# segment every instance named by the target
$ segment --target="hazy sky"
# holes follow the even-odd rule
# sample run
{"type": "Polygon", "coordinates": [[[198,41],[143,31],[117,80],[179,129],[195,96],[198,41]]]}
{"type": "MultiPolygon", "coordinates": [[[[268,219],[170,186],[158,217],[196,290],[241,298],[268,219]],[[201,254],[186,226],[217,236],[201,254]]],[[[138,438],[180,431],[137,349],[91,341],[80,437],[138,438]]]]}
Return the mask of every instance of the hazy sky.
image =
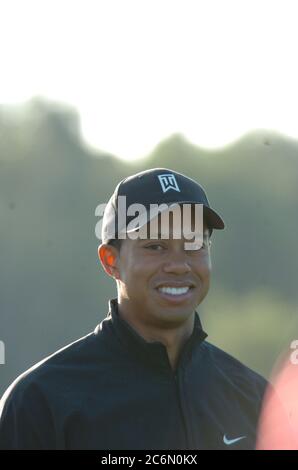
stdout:
{"type": "Polygon", "coordinates": [[[0,0],[0,103],[21,103],[37,95],[69,103],[78,108],[81,118],[83,135],[91,145],[125,158],[135,158],[147,155],[160,140],[175,132],[183,133],[190,140],[204,147],[218,147],[233,140],[249,130],[259,128],[273,129],[298,138],[298,72],[297,59],[298,31],[297,22],[298,4],[297,0],[111,0],[18,0],[0,0]]]}

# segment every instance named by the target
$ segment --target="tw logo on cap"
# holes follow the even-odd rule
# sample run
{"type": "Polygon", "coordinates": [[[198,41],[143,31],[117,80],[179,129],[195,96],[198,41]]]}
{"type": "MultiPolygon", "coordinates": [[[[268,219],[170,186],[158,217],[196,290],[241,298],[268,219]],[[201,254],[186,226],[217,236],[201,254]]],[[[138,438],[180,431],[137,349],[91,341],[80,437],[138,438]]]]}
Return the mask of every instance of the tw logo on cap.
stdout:
{"type": "Polygon", "coordinates": [[[172,174],[161,174],[163,175],[158,175],[158,178],[160,182],[162,189],[164,193],[171,189],[180,192],[177,182],[174,175],[172,174]]]}

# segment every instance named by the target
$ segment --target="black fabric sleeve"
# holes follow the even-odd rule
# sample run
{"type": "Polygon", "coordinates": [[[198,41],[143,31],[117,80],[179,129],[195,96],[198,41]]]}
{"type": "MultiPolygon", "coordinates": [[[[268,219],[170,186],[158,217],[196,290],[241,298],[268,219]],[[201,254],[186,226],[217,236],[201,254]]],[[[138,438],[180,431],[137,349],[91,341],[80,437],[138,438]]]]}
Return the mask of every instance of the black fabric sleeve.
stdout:
{"type": "Polygon", "coordinates": [[[3,396],[0,402],[0,449],[52,449],[56,448],[55,428],[47,402],[37,385],[33,383],[28,384],[18,383],[9,388],[3,396]]]}

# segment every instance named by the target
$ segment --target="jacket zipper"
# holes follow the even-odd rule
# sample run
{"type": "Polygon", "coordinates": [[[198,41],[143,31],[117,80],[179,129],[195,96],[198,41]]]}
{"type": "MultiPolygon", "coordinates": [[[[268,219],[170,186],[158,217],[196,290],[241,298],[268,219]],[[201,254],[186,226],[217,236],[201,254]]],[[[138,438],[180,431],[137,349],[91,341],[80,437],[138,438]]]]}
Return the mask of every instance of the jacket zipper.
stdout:
{"type": "Polygon", "coordinates": [[[174,372],[173,376],[176,390],[177,392],[178,399],[180,410],[181,415],[184,426],[186,438],[187,450],[190,449],[191,449],[191,439],[190,432],[187,426],[187,421],[183,410],[182,401],[180,390],[179,381],[178,372],[174,372]]]}

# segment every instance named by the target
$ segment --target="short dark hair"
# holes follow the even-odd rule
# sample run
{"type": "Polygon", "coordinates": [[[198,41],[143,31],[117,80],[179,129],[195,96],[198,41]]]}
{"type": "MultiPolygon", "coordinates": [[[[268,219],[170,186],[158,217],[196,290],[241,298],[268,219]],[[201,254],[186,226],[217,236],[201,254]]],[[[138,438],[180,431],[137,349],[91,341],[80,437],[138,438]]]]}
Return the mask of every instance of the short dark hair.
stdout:
{"type": "Polygon", "coordinates": [[[124,239],[112,239],[110,240],[109,240],[107,244],[112,246],[116,247],[116,249],[120,252],[123,240],[124,239]]]}

